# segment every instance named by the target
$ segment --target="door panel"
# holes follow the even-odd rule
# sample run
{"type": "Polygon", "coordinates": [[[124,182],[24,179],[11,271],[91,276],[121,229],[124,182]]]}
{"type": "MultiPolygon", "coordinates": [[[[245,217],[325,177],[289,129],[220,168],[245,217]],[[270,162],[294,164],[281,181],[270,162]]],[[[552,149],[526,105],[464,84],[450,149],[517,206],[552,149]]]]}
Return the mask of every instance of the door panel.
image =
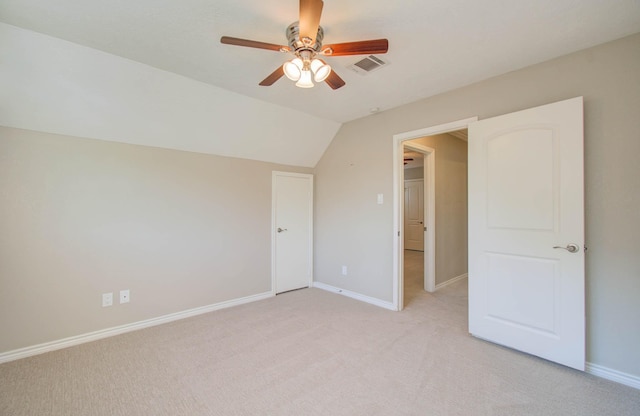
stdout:
{"type": "Polygon", "coordinates": [[[312,209],[313,179],[312,175],[280,172],[274,172],[273,179],[273,234],[274,238],[273,257],[274,292],[279,293],[310,286],[312,278],[312,209]]]}
{"type": "Polygon", "coordinates": [[[557,201],[554,194],[557,189],[557,181],[553,178],[555,169],[557,153],[553,147],[553,132],[549,129],[527,129],[515,131],[489,138],[487,144],[488,187],[487,191],[489,222],[489,227],[497,228],[550,230],[554,228],[553,223],[557,201]]]}
{"type": "Polygon", "coordinates": [[[486,257],[488,262],[487,273],[488,280],[487,287],[488,307],[487,316],[495,320],[510,325],[519,326],[522,331],[542,331],[551,335],[556,335],[557,321],[558,316],[554,314],[557,304],[556,290],[559,277],[557,261],[544,260],[522,256],[503,255],[487,253],[486,257]]]}
{"type": "Polygon", "coordinates": [[[406,180],[405,185],[404,220],[405,228],[405,249],[411,250],[424,251],[424,180],[406,180]]]}
{"type": "Polygon", "coordinates": [[[584,369],[585,351],[584,283],[583,125],[582,97],[476,122],[469,126],[469,329],[473,335],[578,369],[584,369]],[[581,248],[575,254],[560,248],[573,243],[581,248]]]}

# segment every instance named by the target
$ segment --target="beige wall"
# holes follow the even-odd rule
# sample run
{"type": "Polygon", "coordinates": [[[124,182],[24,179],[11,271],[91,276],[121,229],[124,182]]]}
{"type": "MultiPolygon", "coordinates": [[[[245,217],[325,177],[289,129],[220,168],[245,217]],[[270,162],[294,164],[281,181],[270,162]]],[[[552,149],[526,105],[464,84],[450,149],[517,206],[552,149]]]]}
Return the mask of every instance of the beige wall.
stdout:
{"type": "Polygon", "coordinates": [[[442,134],[413,140],[409,143],[419,143],[435,150],[435,250],[436,286],[467,273],[468,268],[467,193],[467,143],[462,140],[448,134],[442,134]]]}
{"type": "Polygon", "coordinates": [[[70,137],[0,127],[0,353],[6,351],[269,291],[271,287],[271,171],[276,170],[306,172],[310,170],[261,162],[70,137]],[[131,289],[131,303],[101,308],[101,293],[131,289]]]}
{"type": "Polygon", "coordinates": [[[405,169],[404,172],[404,177],[406,180],[413,179],[422,179],[424,176],[424,171],[423,167],[416,167],[418,168],[413,168],[405,169]]]}
{"type": "Polygon", "coordinates": [[[316,280],[387,301],[392,301],[393,216],[392,199],[392,135],[476,116],[482,119],[578,96],[584,96],[585,118],[586,234],[589,251],[586,257],[587,309],[587,357],[589,362],[640,377],[640,356],[637,352],[640,344],[640,262],[637,257],[640,246],[640,184],[637,157],[640,152],[640,33],[623,39],[500,76],[450,92],[344,124],[316,167],[316,280]],[[339,264],[353,264],[349,276],[339,277],[339,264]],[[376,205],[376,193],[385,193],[385,205],[376,205]]]}

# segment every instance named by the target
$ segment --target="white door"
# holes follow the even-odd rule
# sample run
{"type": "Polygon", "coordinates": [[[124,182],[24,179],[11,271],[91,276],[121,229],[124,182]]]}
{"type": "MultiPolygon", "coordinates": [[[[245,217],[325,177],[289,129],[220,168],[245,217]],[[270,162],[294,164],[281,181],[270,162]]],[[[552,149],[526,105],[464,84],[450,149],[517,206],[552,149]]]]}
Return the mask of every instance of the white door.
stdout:
{"type": "Polygon", "coordinates": [[[405,198],[404,201],[404,236],[405,234],[404,248],[410,250],[424,251],[424,181],[420,179],[418,180],[406,180],[404,187],[405,198]]]}
{"type": "Polygon", "coordinates": [[[475,336],[584,371],[585,356],[583,156],[583,99],[579,97],[560,102],[472,123],[469,128],[469,332],[475,336]]]}
{"type": "Polygon", "coordinates": [[[273,289],[275,293],[279,293],[310,286],[312,279],[312,261],[313,189],[313,175],[282,172],[273,172],[272,181],[272,215],[273,257],[272,261],[273,289]]]}

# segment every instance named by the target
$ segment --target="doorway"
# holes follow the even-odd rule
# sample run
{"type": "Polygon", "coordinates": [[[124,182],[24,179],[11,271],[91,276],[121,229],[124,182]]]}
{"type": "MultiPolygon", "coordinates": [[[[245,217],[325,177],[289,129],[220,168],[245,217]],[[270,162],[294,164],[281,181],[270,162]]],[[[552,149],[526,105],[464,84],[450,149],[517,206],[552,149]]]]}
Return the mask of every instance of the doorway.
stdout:
{"type": "Polygon", "coordinates": [[[426,232],[424,206],[424,178],[414,179],[407,179],[405,169],[404,192],[404,242],[405,250],[410,250],[424,252],[424,230],[426,232]]]}
{"type": "Polygon", "coordinates": [[[404,306],[404,269],[405,265],[404,222],[404,154],[405,147],[414,150],[421,151],[425,156],[424,176],[425,180],[425,202],[425,227],[424,286],[425,291],[432,292],[436,290],[435,235],[435,149],[416,142],[416,139],[447,133],[454,131],[466,129],[470,123],[477,121],[477,116],[445,124],[400,134],[394,136],[394,222],[395,226],[394,251],[394,279],[393,284],[394,306],[397,310],[402,310],[404,306]]]}
{"type": "Polygon", "coordinates": [[[405,306],[425,291],[432,292],[464,279],[468,276],[468,264],[467,249],[468,245],[467,138],[467,129],[409,140],[404,143],[405,152],[404,179],[405,186],[404,195],[404,298],[405,306]],[[421,161],[423,154],[418,159],[416,153],[406,147],[411,146],[427,146],[434,149],[430,154],[435,155],[434,163],[437,167],[435,175],[423,171],[422,166],[412,168],[411,162],[421,161]],[[427,179],[427,189],[436,189],[428,199],[425,208],[421,210],[419,204],[422,194],[420,184],[427,179]],[[421,244],[426,235],[433,241],[435,234],[435,242],[429,250],[423,250],[421,244]],[[423,217],[429,219],[427,228],[427,222],[421,222],[423,217]]]}
{"type": "Polygon", "coordinates": [[[272,175],[272,293],[276,294],[311,286],[312,282],[313,258],[313,175],[307,174],[274,171],[272,175]]]}
{"type": "Polygon", "coordinates": [[[406,140],[469,128],[468,168],[469,270],[472,278],[468,287],[469,333],[474,336],[580,370],[585,369],[584,274],[584,247],[583,150],[583,97],[571,99],[489,118],[479,122],[473,118],[394,136],[394,211],[397,234],[394,240],[394,300],[398,310],[403,309],[403,241],[401,232],[403,212],[400,192],[403,174],[399,156],[406,140]]]}
{"type": "Polygon", "coordinates": [[[425,164],[428,168],[433,161],[429,156],[433,156],[435,152],[433,149],[418,149],[410,147],[411,141],[404,143],[404,152],[403,156],[404,164],[403,172],[404,176],[404,205],[403,209],[404,221],[403,244],[404,242],[403,259],[403,282],[404,304],[409,304],[425,290],[430,280],[425,274],[425,266],[432,263],[434,249],[430,246],[426,251],[427,229],[431,233],[435,232],[432,226],[427,227],[429,216],[433,211],[429,206],[429,201],[433,198],[428,198],[431,176],[425,172],[425,164]]]}
{"type": "Polygon", "coordinates": [[[403,164],[407,163],[402,169],[404,193],[403,204],[403,271],[408,262],[404,260],[406,255],[410,256],[412,279],[424,290],[432,293],[435,289],[435,162],[436,153],[435,149],[411,139],[403,143],[403,164]],[[415,162],[419,158],[414,169],[411,162],[415,162]],[[420,272],[420,276],[412,276],[420,272]],[[407,162],[406,159],[415,159],[407,162]]]}

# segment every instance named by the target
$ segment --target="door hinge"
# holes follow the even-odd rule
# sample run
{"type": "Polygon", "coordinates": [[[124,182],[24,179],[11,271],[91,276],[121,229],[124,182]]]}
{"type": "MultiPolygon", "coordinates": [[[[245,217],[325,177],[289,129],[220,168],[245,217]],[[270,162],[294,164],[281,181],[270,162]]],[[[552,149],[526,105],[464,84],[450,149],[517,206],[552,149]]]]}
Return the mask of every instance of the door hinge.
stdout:
{"type": "Polygon", "coordinates": [[[398,231],[397,234],[398,237],[400,237],[400,231],[398,231]]]}

